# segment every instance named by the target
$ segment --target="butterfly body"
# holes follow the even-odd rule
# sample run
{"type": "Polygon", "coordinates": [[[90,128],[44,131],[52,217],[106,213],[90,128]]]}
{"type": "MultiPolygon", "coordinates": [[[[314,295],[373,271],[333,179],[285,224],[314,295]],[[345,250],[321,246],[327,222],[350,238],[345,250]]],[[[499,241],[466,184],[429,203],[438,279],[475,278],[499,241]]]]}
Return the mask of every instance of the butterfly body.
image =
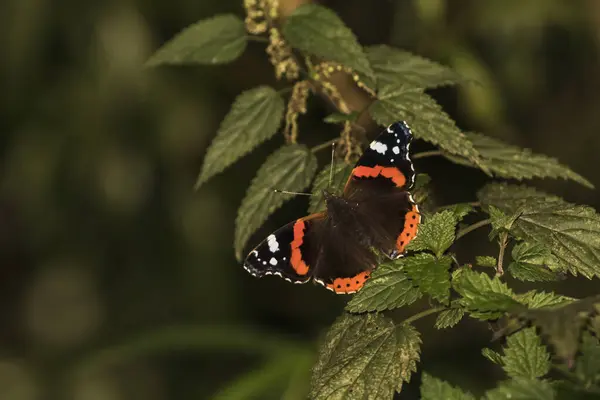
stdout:
{"type": "Polygon", "coordinates": [[[324,190],[326,210],[291,222],[270,235],[249,254],[243,267],[256,277],[273,274],[295,283],[305,283],[312,279],[316,282],[337,293],[354,293],[362,287],[377,264],[379,252],[392,259],[401,256],[409,242],[415,237],[420,219],[418,208],[408,191],[414,183],[414,170],[408,154],[411,137],[410,129],[405,123],[400,122],[391,125],[370,145],[354,168],[342,193],[337,195],[324,190]]]}

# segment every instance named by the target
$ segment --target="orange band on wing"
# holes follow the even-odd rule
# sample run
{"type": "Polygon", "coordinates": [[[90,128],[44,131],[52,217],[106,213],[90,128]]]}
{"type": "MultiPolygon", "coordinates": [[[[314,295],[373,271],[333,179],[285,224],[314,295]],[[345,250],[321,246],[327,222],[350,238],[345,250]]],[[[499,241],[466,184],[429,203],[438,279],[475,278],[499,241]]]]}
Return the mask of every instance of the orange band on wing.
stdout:
{"type": "Polygon", "coordinates": [[[298,275],[306,275],[309,270],[309,266],[304,262],[300,248],[303,243],[305,224],[304,220],[300,219],[296,221],[293,227],[294,240],[291,243],[291,257],[290,262],[292,267],[298,275]]]}
{"type": "Polygon", "coordinates": [[[396,246],[397,252],[403,253],[405,248],[412,239],[416,236],[418,228],[418,224],[420,223],[420,215],[417,206],[413,205],[412,211],[409,211],[405,216],[404,228],[400,234],[397,239],[396,246]]]}
{"type": "Polygon", "coordinates": [[[326,285],[327,288],[333,291],[338,294],[346,294],[353,293],[361,289],[366,281],[370,276],[371,271],[365,271],[360,273],[353,277],[345,278],[340,278],[334,279],[332,283],[326,285]]]}
{"type": "Polygon", "coordinates": [[[382,176],[386,178],[391,179],[397,187],[401,187],[405,185],[406,181],[406,178],[402,172],[398,169],[394,167],[387,167],[377,166],[373,167],[359,166],[354,168],[351,175],[358,177],[365,177],[374,178],[378,176],[382,176]]]}

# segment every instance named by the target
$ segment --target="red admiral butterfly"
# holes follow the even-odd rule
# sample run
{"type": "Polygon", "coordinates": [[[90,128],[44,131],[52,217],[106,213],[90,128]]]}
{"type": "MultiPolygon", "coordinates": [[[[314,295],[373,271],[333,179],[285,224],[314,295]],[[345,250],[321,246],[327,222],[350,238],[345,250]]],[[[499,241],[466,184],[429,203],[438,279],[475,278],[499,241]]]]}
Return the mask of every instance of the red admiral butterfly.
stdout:
{"type": "Polygon", "coordinates": [[[326,211],[301,218],[282,227],[270,235],[249,254],[244,263],[244,268],[255,277],[274,274],[294,283],[305,283],[312,279],[338,294],[349,294],[358,291],[364,284],[377,264],[377,250],[391,259],[399,258],[410,241],[415,238],[420,220],[419,210],[408,190],[413,187],[415,175],[413,165],[409,157],[409,147],[412,137],[410,129],[403,121],[391,125],[372,142],[354,167],[341,196],[337,196],[325,191],[323,195],[326,201],[326,211]]]}

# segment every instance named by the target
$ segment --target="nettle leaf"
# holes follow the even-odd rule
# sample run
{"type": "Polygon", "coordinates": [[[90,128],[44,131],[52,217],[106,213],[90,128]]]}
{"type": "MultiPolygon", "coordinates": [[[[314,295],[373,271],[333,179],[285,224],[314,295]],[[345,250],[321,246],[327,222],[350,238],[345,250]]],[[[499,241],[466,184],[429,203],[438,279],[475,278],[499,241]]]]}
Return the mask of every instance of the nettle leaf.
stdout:
{"type": "Polygon", "coordinates": [[[550,307],[562,306],[570,303],[576,300],[575,299],[550,292],[538,291],[533,290],[522,294],[515,295],[515,299],[526,306],[531,309],[550,307]]]}
{"type": "Polygon", "coordinates": [[[448,383],[432,376],[425,372],[422,373],[422,381],[420,389],[421,399],[424,400],[438,400],[442,399],[447,400],[475,400],[476,398],[471,393],[462,391],[461,389],[454,387],[448,383]]]}
{"type": "Polygon", "coordinates": [[[433,298],[444,304],[449,302],[451,284],[449,270],[452,260],[449,256],[444,256],[439,259],[428,253],[418,253],[413,256],[402,258],[403,269],[419,288],[423,292],[428,294],[433,298]]]}
{"type": "Polygon", "coordinates": [[[465,312],[462,308],[454,307],[449,309],[442,311],[438,316],[434,325],[436,329],[443,329],[450,328],[458,324],[463,317],[465,312]]]}
{"type": "Polygon", "coordinates": [[[495,257],[489,256],[476,256],[476,264],[483,267],[490,267],[495,268],[497,265],[497,261],[495,257]]]}
{"type": "Polygon", "coordinates": [[[428,174],[420,173],[415,176],[414,186],[411,191],[414,201],[418,204],[422,206],[430,195],[429,183],[431,182],[431,178],[428,174]]]}
{"type": "Polygon", "coordinates": [[[507,337],[507,346],[504,350],[504,354],[502,357],[503,368],[508,375],[513,378],[527,378],[532,379],[542,377],[548,373],[551,365],[550,360],[550,355],[546,348],[542,343],[534,328],[526,328],[507,337]]]}
{"type": "Polygon", "coordinates": [[[374,79],[374,75],[365,53],[353,33],[333,11],[325,7],[314,4],[304,4],[297,8],[287,19],[283,27],[283,35],[291,46],[305,52],[327,60],[336,62],[365,75],[370,79],[374,79]]]}
{"type": "Polygon", "coordinates": [[[247,192],[238,211],[236,226],[234,246],[237,259],[241,259],[243,250],[251,234],[264,223],[267,218],[287,200],[292,197],[279,193],[275,193],[274,189],[299,192],[307,188],[316,172],[317,164],[316,156],[305,146],[295,144],[284,146],[268,157],[264,164],[260,167],[247,192]]]}
{"type": "Polygon", "coordinates": [[[390,262],[379,265],[377,269],[372,273],[370,278],[359,292],[353,296],[346,306],[346,310],[352,312],[356,313],[372,311],[382,311],[390,309],[395,309],[407,305],[412,304],[422,296],[422,292],[406,274],[403,268],[403,263],[406,259],[401,259],[394,262],[390,262]]]}
{"type": "Polygon", "coordinates": [[[336,162],[333,167],[333,173],[330,188],[329,186],[331,167],[329,164],[321,170],[314,181],[312,189],[312,195],[310,198],[309,213],[313,213],[325,210],[325,201],[323,197],[323,190],[327,190],[332,193],[339,195],[342,191],[352,171],[352,167],[342,162],[336,162]]]}
{"type": "Polygon", "coordinates": [[[574,205],[552,196],[534,190],[512,185],[490,185],[481,190],[479,195],[482,202],[499,208],[506,212],[513,212],[516,206],[521,207],[520,215],[515,221],[510,230],[512,234],[531,243],[542,245],[549,249],[567,271],[574,275],[580,274],[588,278],[600,276],[600,216],[591,207],[574,205]],[[509,198],[504,203],[499,200],[509,198]]]}
{"type": "Polygon", "coordinates": [[[556,394],[552,386],[549,382],[542,380],[518,378],[501,383],[498,387],[487,392],[485,399],[490,400],[504,400],[508,399],[515,400],[555,400],[556,394]]]}
{"type": "Polygon", "coordinates": [[[404,379],[410,378],[410,372],[415,370],[419,354],[420,337],[413,327],[411,332],[402,326],[397,329],[392,320],[379,314],[352,315],[344,314],[331,327],[319,352],[319,356],[313,371],[310,399],[362,399],[367,397],[378,398],[390,398],[404,379]]]}
{"type": "Polygon", "coordinates": [[[482,350],[482,354],[485,358],[498,365],[503,365],[502,356],[497,352],[491,349],[487,348],[483,348],[482,350]]]}
{"type": "Polygon", "coordinates": [[[522,242],[513,247],[512,254],[513,260],[508,267],[508,272],[514,277],[522,281],[554,281],[558,279],[558,275],[555,271],[561,269],[556,258],[546,246],[539,244],[532,244],[528,242],[522,242]]]}
{"type": "Polygon", "coordinates": [[[511,228],[516,220],[522,213],[522,208],[513,213],[508,215],[499,209],[494,206],[490,205],[488,208],[488,214],[489,212],[492,228],[490,235],[490,239],[491,239],[500,233],[510,231],[511,228]]]}
{"type": "Polygon", "coordinates": [[[196,184],[196,188],[218,173],[219,173],[276,133],[282,119],[284,110],[284,102],[280,95],[272,88],[267,86],[262,86],[247,91],[239,95],[234,102],[231,109],[225,117],[220,126],[217,135],[208,149],[203,164],[202,169],[196,184]]]}
{"type": "MultiPolygon", "coordinates": [[[[481,156],[481,164],[485,165],[495,176],[507,178],[513,178],[518,180],[536,178],[558,178],[569,179],[579,183],[589,188],[594,188],[593,184],[589,181],[560,163],[555,159],[544,155],[534,154],[529,150],[510,145],[484,135],[475,133],[465,133],[481,156]]],[[[475,166],[467,160],[463,160],[463,164],[475,166]]],[[[457,160],[451,158],[452,162],[457,160]]]]}
{"type": "Polygon", "coordinates": [[[245,50],[247,43],[247,37],[244,22],[238,17],[232,14],[226,14],[199,21],[186,28],[162,46],[151,56],[146,65],[150,67],[168,64],[172,65],[195,64],[221,64],[230,62],[238,58],[245,50]]]}
{"type": "Polygon", "coordinates": [[[439,258],[452,244],[454,240],[457,221],[453,212],[449,210],[445,210],[435,214],[425,220],[419,227],[417,236],[411,241],[407,247],[408,250],[418,251],[423,250],[430,250],[439,258]]]}
{"type": "Polygon", "coordinates": [[[446,208],[447,209],[453,212],[454,215],[457,221],[461,222],[463,218],[469,214],[475,211],[475,209],[471,204],[467,203],[457,203],[459,204],[455,204],[450,207],[446,208]]]}
{"type": "Polygon", "coordinates": [[[594,384],[600,381],[600,343],[599,339],[588,332],[584,332],[583,334],[581,347],[579,352],[580,354],[577,358],[575,369],[575,373],[578,379],[586,385],[586,386],[594,384]]]}
{"type": "Polygon", "coordinates": [[[369,109],[370,114],[378,124],[386,126],[399,120],[405,120],[409,125],[415,137],[433,143],[449,153],[462,156],[478,164],[479,154],[469,140],[458,128],[453,121],[432,98],[419,89],[412,88],[406,85],[387,85],[380,89],[377,100],[373,102],[369,109]]]}
{"type": "Polygon", "coordinates": [[[462,268],[453,274],[452,287],[462,296],[459,301],[461,305],[467,308],[472,317],[485,320],[498,318],[510,309],[521,306],[521,304],[513,299],[514,293],[501,281],[497,277],[491,278],[485,273],[478,273],[466,268],[462,268]]]}

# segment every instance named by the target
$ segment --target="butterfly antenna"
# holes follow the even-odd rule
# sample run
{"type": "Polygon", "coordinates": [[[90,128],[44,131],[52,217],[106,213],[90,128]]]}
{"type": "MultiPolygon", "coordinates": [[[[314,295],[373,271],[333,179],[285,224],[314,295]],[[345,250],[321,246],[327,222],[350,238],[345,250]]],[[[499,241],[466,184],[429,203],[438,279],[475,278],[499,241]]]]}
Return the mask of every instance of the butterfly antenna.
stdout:
{"type": "Polygon", "coordinates": [[[274,189],[273,192],[278,193],[284,194],[299,195],[309,196],[313,196],[313,194],[311,193],[296,192],[274,189]]]}
{"type": "Polygon", "coordinates": [[[336,142],[332,143],[331,159],[330,168],[330,173],[329,177],[328,188],[331,187],[333,178],[334,157],[335,151],[335,143],[336,142]]]}

